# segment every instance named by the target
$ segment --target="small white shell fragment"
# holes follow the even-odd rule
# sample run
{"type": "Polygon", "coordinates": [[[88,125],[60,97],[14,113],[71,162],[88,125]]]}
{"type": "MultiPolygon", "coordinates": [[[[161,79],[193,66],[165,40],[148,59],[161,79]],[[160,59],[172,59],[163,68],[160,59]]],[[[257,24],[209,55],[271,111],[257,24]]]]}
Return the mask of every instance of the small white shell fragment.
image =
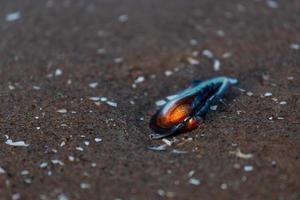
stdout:
{"type": "Polygon", "coordinates": [[[87,146],[89,146],[90,142],[89,141],[85,141],[84,144],[87,146]]]}
{"type": "Polygon", "coordinates": [[[80,188],[83,189],[88,189],[92,186],[88,183],[80,183],[80,188]]]}
{"type": "Polygon", "coordinates": [[[14,142],[10,139],[8,139],[5,143],[5,144],[13,146],[24,147],[28,147],[29,145],[30,144],[26,144],[24,141],[20,141],[14,142]]]}
{"type": "Polygon", "coordinates": [[[188,177],[192,177],[195,173],[195,172],[196,171],[192,170],[188,173],[188,177]]]}
{"type": "Polygon", "coordinates": [[[196,186],[200,185],[201,181],[200,180],[195,178],[191,178],[190,180],[189,178],[189,183],[193,185],[197,185],[196,186]]]}
{"type": "Polygon", "coordinates": [[[210,107],[210,110],[216,111],[218,106],[216,105],[214,105],[210,107]]]}
{"type": "Polygon", "coordinates": [[[165,100],[164,100],[159,100],[155,102],[156,106],[162,106],[167,103],[166,102],[165,100]]]}
{"type": "Polygon", "coordinates": [[[56,76],[61,76],[63,73],[64,72],[60,69],[56,69],[55,72],[55,76],[58,77],[56,76]]]}
{"type": "Polygon", "coordinates": [[[231,57],[232,55],[232,53],[228,52],[224,53],[224,55],[223,53],[222,58],[226,59],[231,57]]]}
{"type": "Polygon", "coordinates": [[[67,110],[65,109],[60,109],[58,110],[57,111],[57,112],[63,114],[67,113],[67,110]]]}
{"type": "Polygon", "coordinates": [[[0,165],[0,174],[4,174],[5,172],[5,171],[0,165]]]}
{"type": "Polygon", "coordinates": [[[200,62],[197,60],[191,57],[188,57],[187,60],[189,64],[194,65],[198,65],[200,62]]]}
{"type": "Polygon", "coordinates": [[[116,102],[108,101],[106,103],[111,106],[113,107],[117,107],[117,103],[116,102]]]}
{"type": "Polygon", "coordinates": [[[191,39],[189,42],[191,46],[195,46],[198,45],[198,41],[194,39],[191,39]]]}
{"type": "Polygon", "coordinates": [[[286,105],[288,103],[286,101],[282,101],[278,104],[282,105],[286,105]]]}
{"type": "Polygon", "coordinates": [[[140,76],[133,82],[137,84],[138,83],[140,83],[144,81],[145,80],[144,76],[140,76]]]}
{"type": "Polygon", "coordinates": [[[76,159],[72,156],[68,156],[68,160],[72,162],[76,159]]]}
{"type": "Polygon", "coordinates": [[[57,164],[63,166],[64,166],[64,163],[62,161],[58,160],[51,160],[52,164],[56,164],[55,165],[57,164]]]}
{"type": "Polygon", "coordinates": [[[124,14],[123,14],[119,16],[118,17],[118,21],[122,23],[123,23],[127,22],[129,18],[128,15],[124,14]]]}
{"type": "Polygon", "coordinates": [[[29,174],[29,171],[27,170],[23,170],[23,172],[22,170],[20,174],[24,176],[29,174]]]}
{"type": "Polygon", "coordinates": [[[40,90],[40,86],[33,86],[33,89],[36,90],[40,90]]]}
{"type": "Polygon", "coordinates": [[[117,58],[115,58],[114,61],[116,64],[119,64],[123,62],[123,58],[121,57],[117,58]]]}
{"type": "Polygon", "coordinates": [[[266,3],[268,7],[273,8],[274,8],[274,9],[279,7],[279,5],[277,1],[275,0],[266,0],[266,3]]]}
{"type": "Polygon", "coordinates": [[[102,97],[99,99],[103,102],[107,101],[108,99],[106,97],[102,97]]]}
{"type": "Polygon", "coordinates": [[[39,167],[42,168],[46,168],[48,165],[48,163],[46,162],[44,162],[40,164],[39,167]]]}
{"type": "Polygon", "coordinates": [[[81,147],[76,147],[76,150],[80,151],[84,151],[85,150],[81,147]]]}
{"type": "Polygon", "coordinates": [[[249,96],[253,96],[253,93],[250,91],[249,90],[246,94],[249,96]]]}
{"type": "Polygon", "coordinates": [[[246,154],[242,153],[240,149],[235,150],[237,151],[233,151],[229,152],[229,153],[234,155],[240,158],[245,159],[250,159],[254,156],[251,154],[246,154]]]}
{"type": "Polygon", "coordinates": [[[96,88],[98,86],[98,82],[91,82],[90,84],[89,82],[89,87],[92,88],[96,88]]]}
{"type": "Polygon", "coordinates": [[[293,44],[290,44],[290,48],[294,50],[299,50],[300,49],[300,45],[295,43],[291,43],[293,44]]]}
{"type": "Polygon", "coordinates": [[[17,20],[21,17],[21,13],[19,11],[15,11],[17,12],[14,12],[7,14],[5,20],[8,22],[16,21],[17,20]]]}
{"type": "Polygon", "coordinates": [[[255,168],[251,165],[245,165],[244,167],[244,171],[247,172],[253,171],[254,169],[255,168]]]}
{"type": "Polygon", "coordinates": [[[206,57],[211,59],[212,58],[214,57],[212,52],[209,50],[206,49],[202,51],[202,55],[206,57]]]}
{"type": "Polygon", "coordinates": [[[172,71],[168,70],[167,70],[164,72],[165,76],[170,76],[174,73],[172,71]]]}
{"type": "Polygon", "coordinates": [[[214,64],[213,65],[214,71],[219,71],[220,70],[221,62],[220,61],[216,59],[215,61],[214,59],[214,64]]]}
{"type": "Polygon", "coordinates": [[[60,194],[57,198],[57,200],[69,200],[69,198],[64,194],[60,194]]]}
{"type": "Polygon", "coordinates": [[[169,140],[165,138],[161,140],[166,144],[166,145],[171,146],[173,143],[174,142],[169,140]]]}
{"type": "Polygon", "coordinates": [[[271,92],[267,92],[263,95],[266,97],[268,97],[272,96],[272,93],[271,92]]]}
{"type": "Polygon", "coordinates": [[[94,139],[96,143],[97,141],[97,143],[102,141],[102,139],[100,138],[96,138],[94,139]]]}
{"type": "Polygon", "coordinates": [[[99,101],[100,99],[100,97],[89,97],[90,100],[95,101],[99,101]]]}
{"type": "Polygon", "coordinates": [[[166,150],[166,146],[168,145],[165,144],[163,145],[162,145],[154,147],[148,147],[149,150],[158,151],[165,151],[166,150]]]}

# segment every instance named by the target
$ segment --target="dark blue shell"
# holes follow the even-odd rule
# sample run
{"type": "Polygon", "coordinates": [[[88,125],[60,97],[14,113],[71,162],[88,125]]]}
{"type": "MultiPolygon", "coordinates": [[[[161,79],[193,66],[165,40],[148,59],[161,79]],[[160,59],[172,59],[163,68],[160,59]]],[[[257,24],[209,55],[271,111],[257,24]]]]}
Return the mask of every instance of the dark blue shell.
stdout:
{"type": "Polygon", "coordinates": [[[176,94],[169,97],[167,103],[162,106],[151,118],[149,126],[155,133],[150,135],[152,139],[157,139],[165,137],[182,132],[185,132],[187,128],[187,124],[191,119],[199,123],[203,118],[209,110],[210,106],[215,104],[222,98],[224,94],[227,90],[229,86],[238,83],[237,79],[226,77],[217,77],[209,79],[202,81],[194,81],[192,86],[176,94]],[[168,127],[164,127],[160,126],[157,122],[157,118],[164,115],[171,109],[182,104],[188,102],[191,108],[191,113],[187,116],[180,122],[168,127]]]}

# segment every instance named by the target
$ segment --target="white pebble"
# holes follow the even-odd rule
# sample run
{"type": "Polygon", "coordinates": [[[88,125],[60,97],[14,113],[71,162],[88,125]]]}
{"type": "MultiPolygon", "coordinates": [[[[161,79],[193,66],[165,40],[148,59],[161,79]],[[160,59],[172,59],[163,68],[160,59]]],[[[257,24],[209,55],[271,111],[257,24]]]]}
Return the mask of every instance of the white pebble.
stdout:
{"type": "Polygon", "coordinates": [[[278,104],[282,105],[286,105],[288,103],[286,101],[282,101],[278,104]]]}
{"type": "Polygon", "coordinates": [[[167,103],[166,102],[165,100],[159,100],[155,102],[156,106],[161,106],[167,103]]]}
{"type": "Polygon", "coordinates": [[[113,107],[117,107],[117,103],[116,102],[108,101],[106,103],[111,106],[113,107]]]}
{"type": "Polygon", "coordinates": [[[210,59],[214,57],[212,52],[211,51],[206,49],[207,50],[203,50],[202,55],[208,58],[210,58],[210,59]]]}
{"type": "Polygon", "coordinates": [[[165,76],[170,76],[174,73],[172,71],[168,70],[167,70],[164,72],[165,76]]]}
{"type": "Polygon", "coordinates": [[[76,147],[76,150],[80,151],[84,151],[85,150],[81,147],[76,147]]]}
{"type": "Polygon", "coordinates": [[[191,178],[190,180],[189,178],[189,183],[193,185],[197,185],[195,186],[200,185],[201,181],[200,180],[195,178],[191,178]]]}
{"type": "Polygon", "coordinates": [[[46,168],[48,165],[48,163],[46,162],[44,162],[40,164],[39,167],[42,168],[46,168]]]}
{"type": "Polygon", "coordinates": [[[102,139],[100,138],[96,138],[94,139],[96,143],[97,141],[97,143],[102,141],[102,139]]]}
{"type": "Polygon", "coordinates": [[[254,167],[250,165],[245,165],[244,167],[244,171],[247,172],[253,171],[254,169],[254,167]]]}
{"type": "Polygon", "coordinates": [[[219,60],[214,60],[214,66],[213,64],[214,71],[219,71],[220,69],[221,64],[219,60]]]}
{"type": "Polygon", "coordinates": [[[98,86],[98,82],[91,82],[93,83],[89,83],[89,87],[92,88],[96,88],[98,86]]]}
{"type": "Polygon", "coordinates": [[[92,186],[88,183],[80,183],[80,188],[83,189],[88,189],[92,186]]]}
{"type": "Polygon", "coordinates": [[[290,48],[294,50],[299,50],[300,49],[300,45],[295,43],[291,43],[293,44],[290,44],[290,48]]]}
{"type": "Polygon", "coordinates": [[[57,111],[57,112],[63,114],[67,113],[67,110],[65,109],[60,109],[58,110],[57,111]]]}
{"type": "Polygon", "coordinates": [[[61,76],[63,73],[64,72],[60,69],[56,69],[55,74],[56,78],[57,76],[61,76]]]}
{"type": "Polygon", "coordinates": [[[210,107],[211,110],[216,111],[218,106],[216,105],[214,105],[210,107]]]}
{"type": "Polygon", "coordinates": [[[123,23],[127,22],[129,18],[128,15],[124,14],[123,14],[119,16],[118,17],[118,21],[122,23],[123,23]]]}
{"type": "Polygon", "coordinates": [[[267,92],[263,95],[266,97],[268,97],[272,96],[272,93],[271,92],[267,92]]]}
{"type": "Polygon", "coordinates": [[[20,12],[18,11],[16,12],[14,12],[7,14],[5,20],[6,18],[6,21],[10,22],[18,20],[21,16],[20,12]]]}

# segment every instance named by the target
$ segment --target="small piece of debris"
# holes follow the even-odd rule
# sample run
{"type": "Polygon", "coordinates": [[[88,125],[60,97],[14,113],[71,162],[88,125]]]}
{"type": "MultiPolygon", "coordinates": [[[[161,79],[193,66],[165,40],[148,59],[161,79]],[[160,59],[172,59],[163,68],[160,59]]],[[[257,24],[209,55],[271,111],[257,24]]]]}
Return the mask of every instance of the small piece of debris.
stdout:
{"type": "Polygon", "coordinates": [[[48,163],[46,162],[44,162],[40,164],[39,167],[42,168],[46,168],[48,165],[48,163]]]}
{"type": "Polygon", "coordinates": [[[174,73],[172,71],[168,70],[167,70],[164,72],[165,76],[170,76],[174,73]]]}
{"type": "Polygon", "coordinates": [[[80,151],[84,151],[85,150],[81,147],[76,147],[76,150],[80,151]]]}
{"type": "Polygon", "coordinates": [[[214,71],[219,71],[220,70],[221,62],[220,61],[216,59],[215,61],[214,59],[214,62],[213,67],[214,71]]]}
{"type": "Polygon", "coordinates": [[[64,166],[64,163],[62,161],[58,160],[51,160],[52,164],[56,164],[55,165],[57,164],[63,166],[64,166]]]}
{"type": "Polygon", "coordinates": [[[181,150],[174,149],[170,152],[172,153],[179,154],[185,154],[189,152],[181,150]]]}
{"type": "Polygon", "coordinates": [[[195,46],[198,45],[198,41],[194,39],[191,39],[189,42],[191,46],[195,46]]]}
{"type": "Polygon", "coordinates": [[[148,147],[149,150],[158,151],[165,151],[166,150],[166,146],[168,145],[164,144],[159,146],[153,147],[148,147]]]}
{"type": "Polygon", "coordinates": [[[188,173],[188,177],[192,177],[195,173],[195,172],[196,171],[192,170],[188,173]]]}
{"type": "Polygon", "coordinates": [[[19,200],[21,197],[22,196],[18,193],[12,195],[12,200],[19,200]]]}
{"type": "Polygon", "coordinates": [[[210,107],[210,110],[216,111],[218,106],[216,105],[214,105],[210,107]]]}
{"type": "Polygon", "coordinates": [[[235,151],[228,152],[231,154],[243,159],[250,159],[254,156],[251,154],[246,154],[242,153],[240,149],[238,149],[235,151]]]}
{"type": "Polygon", "coordinates": [[[91,82],[93,83],[89,83],[89,87],[92,88],[96,88],[98,86],[98,82],[91,82]]]}
{"type": "Polygon", "coordinates": [[[27,145],[24,141],[20,141],[14,142],[10,139],[7,139],[7,142],[6,140],[5,144],[13,146],[24,147],[28,147],[29,145],[28,143],[27,145]]]}
{"type": "Polygon", "coordinates": [[[222,190],[226,190],[228,188],[227,184],[223,183],[223,185],[222,183],[220,187],[222,190]]]}
{"type": "Polygon", "coordinates": [[[80,188],[83,189],[88,189],[92,186],[88,183],[80,183],[80,188]]]}
{"type": "Polygon", "coordinates": [[[40,86],[33,86],[33,89],[36,90],[40,90],[40,86]]]}
{"type": "Polygon", "coordinates": [[[60,69],[56,69],[55,72],[55,76],[57,77],[62,75],[63,73],[64,72],[60,69]]]}
{"type": "Polygon", "coordinates": [[[14,12],[7,14],[5,19],[6,19],[7,22],[10,22],[18,20],[21,16],[21,13],[19,11],[15,11],[17,12],[14,12]]]}
{"type": "Polygon", "coordinates": [[[161,140],[166,144],[166,145],[171,146],[173,143],[174,142],[169,140],[165,138],[161,140]]]}
{"type": "Polygon", "coordinates": [[[128,15],[124,14],[123,14],[119,16],[118,17],[118,21],[122,23],[123,23],[127,22],[129,18],[128,15]]]}
{"type": "Polygon", "coordinates": [[[102,139],[100,138],[96,138],[94,139],[96,143],[97,141],[97,143],[102,141],[102,139]]]}
{"type": "Polygon", "coordinates": [[[60,194],[57,198],[57,200],[69,200],[69,198],[64,194],[60,194]]]}
{"type": "Polygon", "coordinates": [[[274,8],[274,9],[279,7],[279,5],[277,1],[275,0],[266,0],[266,3],[268,7],[273,8],[274,8]]]}
{"type": "Polygon", "coordinates": [[[268,97],[272,96],[272,93],[271,92],[267,92],[263,95],[266,97],[268,97]]]}
{"type": "Polygon", "coordinates": [[[145,80],[144,76],[139,76],[134,82],[135,84],[143,82],[145,80]]]}
{"type": "Polygon", "coordinates": [[[228,52],[224,53],[224,55],[223,53],[222,58],[226,59],[231,57],[232,55],[232,53],[228,52]]]}
{"type": "Polygon", "coordinates": [[[245,165],[244,167],[244,171],[247,172],[253,171],[254,169],[254,167],[250,165],[245,165]]]}
{"type": "Polygon", "coordinates": [[[117,103],[116,102],[108,101],[106,103],[111,106],[113,107],[117,107],[117,103]]]}
{"type": "Polygon", "coordinates": [[[65,109],[60,109],[58,110],[57,111],[57,112],[63,114],[67,113],[67,110],[65,109]]]}
{"type": "Polygon", "coordinates": [[[123,62],[123,58],[119,57],[120,58],[115,58],[114,61],[116,64],[119,64],[123,62]]]}
{"type": "Polygon", "coordinates": [[[20,174],[24,176],[29,174],[29,171],[27,170],[22,170],[20,174]]]}
{"type": "Polygon", "coordinates": [[[194,65],[198,65],[200,62],[197,60],[191,57],[188,57],[187,60],[189,64],[194,65]]]}
{"type": "Polygon", "coordinates": [[[249,96],[253,96],[253,93],[250,91],[249,90],[246,94],[249,96]]]}
{"type": "Polygon", "coordinates": [[[300,49],[300,45],[295,43],[291,43],[293,44],[290,44],[290,48],[294,50],[299,50],[300,49]]]}
{"type": "Polygon", "coordinates": [[[164,100],[159,100],[155,102],[156,106],[162,106],[166,104],[166,101],[164,100]]]}
{"type": "Polygon", "coordinates": [[[4,174],[5,172],[5,171],[0,165],[0,174],[4,174]]]}
{"type": "Polygon", "coordinates": [[[191,178],[190,180],[189,178],[189,183],[193,185],[197,185],[196,186],[200,185],[201,181],[200,180],[195,178],[191,178]]]}
{"type": "Polygon", "coordinates": [[[286,101],[282,101],[278,104],[282,105],[286,105],[288,103],[286,101]]]}
{"type": "Polygon", "coordinates": [[[212,59],[214,57],[212,52],[211,51],[206,49],[207,50],[203,50],[202,53],[202,55],[210,59],[212,59]]]}

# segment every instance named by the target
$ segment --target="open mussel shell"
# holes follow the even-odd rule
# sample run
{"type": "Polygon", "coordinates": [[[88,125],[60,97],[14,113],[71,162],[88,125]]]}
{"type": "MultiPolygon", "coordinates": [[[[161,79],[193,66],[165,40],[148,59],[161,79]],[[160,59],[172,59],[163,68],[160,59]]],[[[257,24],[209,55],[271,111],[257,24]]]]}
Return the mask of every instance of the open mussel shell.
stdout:
{"type": "Polygon", "coordinates": [[[170,100],[155,113],[152,117],[149,124],[150,128],[155,132],[149,136],[153,139],[157,139],[180,133],[190,131],[196,128],[199,124],[205,115],[208,111],[210,106],[220,99],[231,84],[236,84],[238,80],[225,77],[216,77],[218,78],[209,79],[205,81],[198,81],[190,87],[185,90],[173,95],[171,100],[170,100]]]}

